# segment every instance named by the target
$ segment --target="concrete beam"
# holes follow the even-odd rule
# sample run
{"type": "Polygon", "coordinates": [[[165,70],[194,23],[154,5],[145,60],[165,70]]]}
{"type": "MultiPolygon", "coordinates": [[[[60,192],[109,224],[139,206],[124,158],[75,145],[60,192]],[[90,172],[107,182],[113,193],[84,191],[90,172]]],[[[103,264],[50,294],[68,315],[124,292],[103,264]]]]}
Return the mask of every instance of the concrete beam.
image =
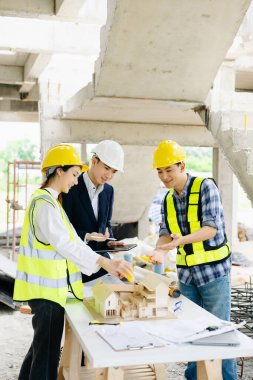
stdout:
{"type": "Polygon", "coordinates": [[[23,67],[19,66],[11,66],[1,65],[0,68],[0,83],[7,84],[22,84],[24,78],[23,71],[23,67]]]}
{"type": "Polygon", "coordinates": [[[96,143],[104,139],[114,139],[123,145],[154,146],[158,144],[161,140],[168,139],[172,139],[185,146],[216,146],[216,143],[210,132],[205,127],[197,126],[185,126],[171,125],[149,124],[125,123],[118,123],[98,121],[59,120],[55,119],[43,119],[43,115],[41,120],[42,130],[42,144],[47,143],[51,144],[60,142],[81,143],[96,143]]]}
{"type": "Polygon", "coordinates": [[[236,78],[235,89],[241,91],[253,91],[253,71],[245,71],[240,70],[236,71],[236,78]]]}
{"type": "Polygon", "coordinates": [[[33,112],[37,113],[38,111],[38,103],[33,101],[10,100],[5,99],[4,99],[0,101],[0,112],[33,112]]]}
{"type": "Polygon", "coordinates": [[[84,23],[61,21],[51,21],[35,19],[27,19],[11,18],[7,20],[3,17],[0,17],[0,46],[4,48],[13,49],[17,51],[34,53],[38,54],[41,53],[59,53],[89,55],[98,55],[99,51],[100,29],[100,25],[82,24],[84,23]],[[13,30],[18,30],[18,33],[13,33],[13,30]]]}
{"type": "Polygon", "coordinates": [[[96,62],[95,79],[95,96],[122,98],[126,97],[169,100],[180,101],[193,101],[203,103],[212,85],[217,71],[233,41],[251,1],[247,0],[240,1],[236,0],[210,1],[197,0],[193,1],[184,0],[177,2],[170,0],[140,0],[136,2],[131,0],[109,0],[107,23],[103,29],[100,56],[96,62]],[[224,30],[224,19],[228,27],[224,30]]]}
{"type": "Polygon", "coordinates": [[[28,96],[28,100],[39,101],[39,87],[37,83],[36,83],[29,92],[28,96]]]}
{"type": "Polygon", "coordinates": [[[50,61],[51,57],[51,54],[30,54],[27,60],[26,61],[24,68],[24,83],[20,89],[20,92],[30,92],[32,88],[36,83],[40,75],[47,66],[50,61]]]}
{"type": "Polygon", "coordinates": [[[0,0],[0,16],[35,18],[46,20],[52,19],[57,20],[66,20],[74,22],[78,21],[83,22],[96,24],[102,21],[104,22],[106,12],[103,11],[106,6],[106,0],[101,1],[87,0],[28,0],[24,1],[16,0],[4,1],[6,0],[0,0]],[[84,11],[88,8],[88,12],[84,11]]]}
{"type": "Polygon", "coordinates": [[[73,18],[78,16],[80,10],[83,6],[86,1],[87,0],[55,0],[55,12],[56,16],[65,17],[73,17],[73,18]]]}
{"type": "Polygon", "coordinates": [[[55,6],[54,4],[54,0],[28,0],[24,1],[14,0],[0,0],[0,15],[8,16],[31,17],[37,17],[40,15],[54,15],[55,6]]]}
{"type": "MultiPolygon", "coordinates": [[[[20,85],[16,85],[0,84],[0,100],[16,100],[20,101],[21,100],[21,96],[20,91],[21,93],[20,87],[21,89],[20,85]]],[[[27,100],[32,101],[38,101],[39,97],[38,88],[37,83],[30,91],[28,95],[27,100]]]]}
{"type": "Polygon", "coordinates": [[[189,102],[178,102],[158,100],[129,98],[120,98],[94,97],[93,88],[90,84],[81,90],[69,100],[63,108],[63,117],[67,119],[92,120],[98,120],[118,122],[168,124],[191,125],[199,125],[203,126],[204,123],[201,119],[198,112],[194,110],[203,107],[197,103],[189,102]]]}
{"type": "Polygon", "coordinates": [[[0,111],[0,121],[3,122],[28,122],[26,123],[32,122],[30,123],[38,122],[38,112],[4,112],[0,111]]]}
{"type": "Polygon", "coordinates": [[[20,86],[18,85],[14,85],[0,84],[0,99],[5,99],[20,100],[19,93],[20,86]]]}

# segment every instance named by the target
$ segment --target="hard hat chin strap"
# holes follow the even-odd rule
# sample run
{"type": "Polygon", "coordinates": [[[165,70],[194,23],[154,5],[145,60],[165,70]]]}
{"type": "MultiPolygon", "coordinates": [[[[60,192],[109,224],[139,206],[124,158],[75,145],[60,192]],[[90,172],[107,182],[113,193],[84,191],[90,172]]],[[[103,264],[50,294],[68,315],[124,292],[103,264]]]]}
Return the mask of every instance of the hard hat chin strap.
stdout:
{"type": "Polygon", "coordinates": [[[52,174],[56,171],[55,170],[60,166],[53,166],[46,169],[46,176],[47,178],[52,174]]]}

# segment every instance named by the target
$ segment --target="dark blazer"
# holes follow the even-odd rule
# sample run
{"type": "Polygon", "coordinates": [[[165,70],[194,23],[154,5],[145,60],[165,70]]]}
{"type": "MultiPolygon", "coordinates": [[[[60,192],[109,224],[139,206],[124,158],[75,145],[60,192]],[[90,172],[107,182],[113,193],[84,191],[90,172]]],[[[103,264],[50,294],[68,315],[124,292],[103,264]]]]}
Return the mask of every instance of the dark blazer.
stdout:
{"type": "MultiPolygon", "coordinates": [[[[107,226],[109,231],[111,237],[113,237],[110,221],[112,216],[112,212],[114,195],[114,191],[112,186],[108,184],[104,184],[104,188],[98,197],[98,220],[96,220],[89,195],[82,175],[80,175],[78,179],[78,183],[76,186],[72,187],[68,194],[62,194],[62,204],[67,214],[70,221],[81,239],[84,240],[86,233],[98,232],[104,234],[107,226]]],[[[98,272],[90,276],[83,275],[83,282],[89,281],[95,278],[99,278],[107,272],[101,268],[98,272]]],[[[106,243],[100,243],[92,241],[87,244],[94,250],[106,249],[106,243]]],[[[109,257],[108,253],[100,253],[102,256],[109,257]]]]}

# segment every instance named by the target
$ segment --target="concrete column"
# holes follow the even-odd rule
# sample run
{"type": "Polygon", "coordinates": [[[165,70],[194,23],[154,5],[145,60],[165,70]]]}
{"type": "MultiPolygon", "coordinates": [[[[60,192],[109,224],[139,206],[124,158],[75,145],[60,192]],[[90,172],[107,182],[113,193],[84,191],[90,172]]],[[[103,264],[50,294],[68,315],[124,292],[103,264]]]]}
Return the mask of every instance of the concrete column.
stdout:
{"type": "Polygon", "coordinates": [[[220,111],[229,111],[233,110],[234,106],[234,102],[235,80],[235,73],[234,62],[227,62],[222,64],[214,81],[212,93],[212,108],[211,106],[213,112],[220,111]]]}
{"type": "Polygon", "coordinates": [[[224,156],[221,151],[217,148],[213,148],[213,176],[218,186],[221,195],[224,213],[226,228],[226,233],[232,249],[233,249],[234,244],[238,242],[237,233],[237,186],[237,181],[224,156]]]}
{"type": "Polygon", "coordinates": [[[55,85],[51,85],[49,81],[39,82],[39,117],[41,137],[41,157],[43,158],[46,151],[52,146],[62,142],[67,142],[67,138],[65,141],[61,138],[63,134],[60,128],[55,130],[54,139],[51,138],[52,134],[51,130],[49,129],[48,122],[51,118],[57,117],[61,112],[61,106],[59,100],[57,97],[57,90],[55,85]]]}
{"type": "Polygon", "coordinates": [[[138,222],[138,238],[141,240],[143,240],[148,236],[149,232],[149,228],[148,213],[150,205],[148,205],[145,209],[141,217],[138,222]]]}
{"type": "Polygon", "coordinates": [[[82,162],[86,164],[87,162],[88,164],[87,153],[87,147],[86,143],[81,143],[81,154],[80,152],[82,162]]]}
{"type": "Polygon", "coordinates": [[[142,239],[148,235],[149,222],[148,219],[148,211],[152,201],[159,187],[160,183],[156,171],[152,169],[152,158],[154,147],[126,146],[124,144],[123,149],[125,153],[125,158],[124,173],[117,172],[111,182],[110,182],[114,188],[114,204],[112,221],[115,223],[134,223],[138,222],[138,237],[142,239]]]}

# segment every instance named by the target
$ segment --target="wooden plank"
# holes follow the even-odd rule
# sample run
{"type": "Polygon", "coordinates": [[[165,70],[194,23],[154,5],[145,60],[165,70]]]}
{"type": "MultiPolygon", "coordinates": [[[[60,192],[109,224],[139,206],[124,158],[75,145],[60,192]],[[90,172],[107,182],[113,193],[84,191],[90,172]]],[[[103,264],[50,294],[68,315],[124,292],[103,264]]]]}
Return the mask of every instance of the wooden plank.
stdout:
{"type": "MultiPolygon", "coordinates": [[[[84,367],[81,367],[80,370],[80,380],[106,380],[107,378],[107,370],[106,368],[94,369],[88,369],[84,367]]],[[[70,368],[64,368],[63,371],[63,379],[65,380],[69,379],[70,374],[69,369],[70,368]]],[[[58,379],[59,380],[59,376],[58,379]]]]}
{"type": "Polygon", "coordinates": [[[107,380],[124,380],[124,372],[120,367],[116,368],[111,367],[109,368],[108,369],[107,376],[107,380]]]}
{"type": "Polygon", "coordinates": [[[156,380],[156,375],[154,374],[152,374],[147,376],[145,375],[140,376],[142,377],[128,376],[129,375],[124,376],[124,380],[136,380],[134,379],[143,380],[156,380]]]}
{"type": "Polygon", "coordinates": [[[133,373],[137,375],[139,373],[154,373],[154,371],[149,367],[145,368],[141,368],[137,369],[133,367],[133,369],[131,369],[131,368],[127,370],[125,368],[125,372],[131,374],[129,373],[133,373]]]}
{"type": "Polygon", "coordinates": [[[155,364],[151,366],[155,369],[154,370],[156,377],[157,380],[166,380],[167,378],[167,374],[165,364],[161,363],[159,364],[155,364]]]}
{"type": "Polygon", "coordinates": [[[142,379],[146,380],[144,379],[151,380],[156,380],[156,374],[155,376],[154,372],[150,372],[149,374],[139,373],[137,377],[135,374],[130,375],[126,374],[124,374],[124,380],[136,379],[140,380],[142,379]]]}
{"type": "Polygon", "coordinates": [[[222,369],[221,371],[222,361],[220,360],[208,360],[204,361],[198,361],[197,364],[197,379],[200,380],[222,380],[222,369]]]}
{"type": "Polygon", "coordinates": [[[58,376],[58,380],[61,380],[68,379],[68,377],[65,377],[64,374],[64,370],[69,367],[71,352],[70,348],[71,342],[71,338],[72,330],[70,326],[68,321],[65,318],[65,336],[64,345],[60,361],[59,368],[58,376]]]}

